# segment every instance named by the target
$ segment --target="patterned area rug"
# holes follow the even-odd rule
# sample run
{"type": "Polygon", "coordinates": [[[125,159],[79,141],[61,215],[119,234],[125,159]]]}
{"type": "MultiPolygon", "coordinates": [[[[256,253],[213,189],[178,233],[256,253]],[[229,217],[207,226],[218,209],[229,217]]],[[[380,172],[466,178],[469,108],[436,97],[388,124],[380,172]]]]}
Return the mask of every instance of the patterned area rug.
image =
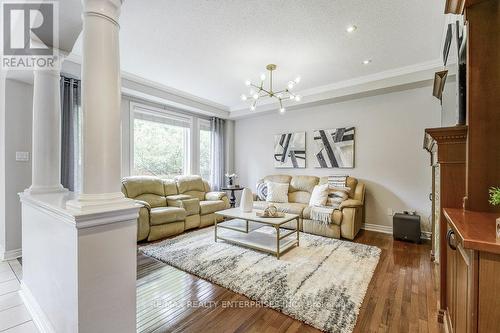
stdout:
{"type": "MultiPolygon", "coordinates": [[[[223,242],[214,243],[214,228],[210,227],[199,230],[157,243],[139,248],[143,253],[180,269],[205,279],[248,297],[253,300],[275,309],[324,331],[331,332],[352,332],[366,291],[380,257],[380,250],[376,247],[301,233],[300,238],[300,247],[295,247],[281,256],[279,261],[274,256],[223,242]]],[[[267,233],[274,231],[269,227],[258,229],[267,233]]]]}

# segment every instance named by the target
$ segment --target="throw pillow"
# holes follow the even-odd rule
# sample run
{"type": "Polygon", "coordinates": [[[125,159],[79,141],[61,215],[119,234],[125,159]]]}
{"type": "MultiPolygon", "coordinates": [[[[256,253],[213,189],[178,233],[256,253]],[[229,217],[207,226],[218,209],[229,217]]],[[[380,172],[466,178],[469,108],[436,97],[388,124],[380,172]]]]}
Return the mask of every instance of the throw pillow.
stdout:
{"type": "Polygon", "coordinates": [[[328,176],[328,177],[327,181],[330,186],[337,187],[345,187],[347,183],[347,180],[348,176],[346,175],[331,175],[333,176],[328,176]]]}
{"type": "Polygon", "coordinates": [[[337,207],[344,201],[348,199],[348,195],[350,191],[350,187],[339,187],[329,186],[329,190],[328,197],[326,205],[329,206],[337,207]]]}
{"type": "Polygon", "coordinates": [[[283,183],[267,182],[267,187],[268,193],[266,199],[267,202],[284,203],[288,203],[288,192],[289,184],[283,183]]]}
{"type": "Polygon", "coordinates": [[[314,186],[311,196],[309,204],[311,206],[325,206],[328,198],[329,191],[329,187],[328,183],[323,185],[318,185],[314,186]]]}
{"type": "Polygon", "coordinates": [[[259,200],[264,201],[266,201],[267,196],[268,192],[267,183],[263,182],[256,184],[256,194],[259,200]]]}

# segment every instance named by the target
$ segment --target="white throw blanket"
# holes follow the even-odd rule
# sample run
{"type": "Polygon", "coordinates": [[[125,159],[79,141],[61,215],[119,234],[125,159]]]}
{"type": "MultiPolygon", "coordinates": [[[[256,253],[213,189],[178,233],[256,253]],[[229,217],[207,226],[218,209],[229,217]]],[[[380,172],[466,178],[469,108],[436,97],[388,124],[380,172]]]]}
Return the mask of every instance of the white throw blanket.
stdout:
{"type": "Polygon", "coordinates": [[[331,224],[332,222],[332,215],[334,211],[334,210],[339,207],[327,206],[313,206],[311,207],[310,218],[313,220],[321,222],[324,224],[331,224]]]}

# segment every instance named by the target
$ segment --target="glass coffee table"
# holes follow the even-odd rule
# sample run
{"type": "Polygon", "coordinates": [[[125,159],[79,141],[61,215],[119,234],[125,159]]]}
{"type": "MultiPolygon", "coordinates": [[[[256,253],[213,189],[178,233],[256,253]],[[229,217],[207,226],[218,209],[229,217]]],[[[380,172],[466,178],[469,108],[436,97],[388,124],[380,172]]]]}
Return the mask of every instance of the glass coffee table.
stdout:
{"type": "Polygon", "coordinates": [[[240,208],[232,208],[216,212],[216,214],[225,218],[225,221],[219,222],[215,221],[215,242],[221,240],[245,247],[273,254],[279,259],[280,255],[294,247],[299,245],[299,215],[286,213],[283,217],[272,218],[266,217],[260,217],[255,214],[262,211],[257,210],[247,213],[241,211],[240,208]],[[295,229],[286,229],[281,227],[286,223],[296,220],[295,229]]]}

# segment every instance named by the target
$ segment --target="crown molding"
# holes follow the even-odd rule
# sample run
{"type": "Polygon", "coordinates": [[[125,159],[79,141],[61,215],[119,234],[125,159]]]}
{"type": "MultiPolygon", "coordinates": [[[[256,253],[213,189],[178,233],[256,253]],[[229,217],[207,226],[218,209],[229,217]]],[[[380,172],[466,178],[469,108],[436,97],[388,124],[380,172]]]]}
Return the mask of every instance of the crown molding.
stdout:
{"type": "MultiPolygon", "coordinates": [[[[318,105],[336,103],[344,101],[432,85],[435,72],[443,69],[442,59],[438,58],[433,60],[412,65],[389,70],[338,82],[300,91],[302,102],[287,106],[288,111],[296,110],[318,105]]],[[[236,119],[260,116],[277,111],[277,105],[272,102],[260,105],[256,111],[250,111],[245,103],[232,107],[214,102],[127,72],[122,72],[122,92],[127,95],[160,104],[171,106],[196,113],[228,119],[236,119]]],[[[77,64],[81,64],[81,57],[71,54],[64,60],[77,64]]],[[[449,77],[456,74],[455,64],[450,63],[447,67],[450,71],[449,77]]]]}
{"type": "MultiPolygon", "coordinates": [[[[442,62],[439,58],[434,60],[376,73],[335,83],[304,90],[299,92],[302,96],[301,102],[286,107],[290,111],[301,109],[317,105],[335,103],[371,96],[426,86],[432,84],[435,72],[443,68],[442,62]]],[[[230,111],[231,119],[245,118],[263,115],[268,113],[277,111],[277,105],[274,103],[267,103],[259,106],[256,111],[249,110],[247,105],[236,107],[230,111]]],[[[451,70],[451,75],[454,75],[455,70],[451,70]]]]}
{"type": "Polygon", "coordinates": [[[229,118],[229,109],[227,106],[172,88],[144,78],[130,73],[122,72],[122,92],[130,96],[136,97],[152,101],[158,103],[171,106],[193,112],[207,115],[216,116],[222,118],[229,118]]]}

